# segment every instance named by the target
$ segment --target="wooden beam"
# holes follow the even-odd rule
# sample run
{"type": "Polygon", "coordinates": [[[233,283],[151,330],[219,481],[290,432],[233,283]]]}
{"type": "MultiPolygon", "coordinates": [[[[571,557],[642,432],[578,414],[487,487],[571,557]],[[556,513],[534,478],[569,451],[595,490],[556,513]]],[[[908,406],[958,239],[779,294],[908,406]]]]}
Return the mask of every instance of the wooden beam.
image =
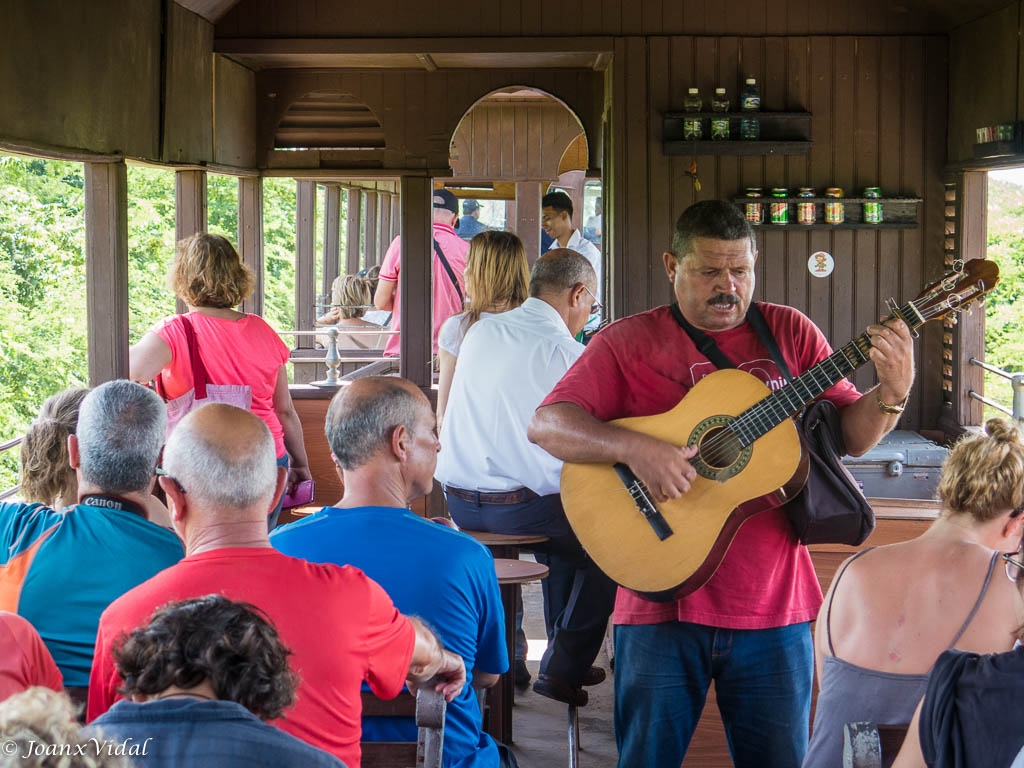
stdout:
{"type": "Polygon", "coordinates": [[[540,228],[542,185],[536,182],[521,182],[516,184],[516,231],[523,243],[526,254],[531,267],[540,255],[540,228]]]}
{"type": "MultiPolygon", "coordinates": [[[[194,234],[207,231],[207,175],[204,170],[179,170],[175,172],[175,242],[178,242],[194,234]]],[[[181,314],[187,310],[185,304],[180,298],[176,298],[176,311],[181,314]]]]}
{"type": "Polygon", "coordinates": [[[384,254],[391,241],[391,201],[394,196],[387,193],[382,193],[380,197],[380,202],[377,239],[378,243],[378,248],[374,260],[367,260],[367,267],[381,263],[384,254]]]}
{"type": "Polygon", "coordinates": [[[350,188],[346,190],[347,208],[346,275],[356,274],[359,270],[360,254],[361,216],[362,194],[360,190],[350,188]]]}
{"type": "Polygon", "coordinates": [[[342,190],[339,184],[327,184],[325,188],[324,244],[322,293],[330,297],[333,280],[339,275],[340,243],[340,223],[342,190]]]}
{"type": "Polygon", "coordinates": [[[364,205],[364,256],[363,261],[365,267],[378,262],[378,229],[377,225],[378,213],[378,193],[374,191],[367,191],[363,193],[364,205]]]}
{"type": "Polygon", "coordinates": [[[402,222],[401,257],[398,289],[401,296],[401,307],[400,374],[425,390],[432,386],[432,224],[431,220],[433,185],[430,177],[402,177],[401,198],[402,222]]]}
{"type": "Polygon", "coordinates": [[[86,240],[86,263],[89,384],[94,387],[106,381],[128,377],[129,366],[128,349],[128,261],[127,182],[126,164],[122,161],[115,163],[84,163],[86,240]]]}
{"type": "Polygon", "coordinates": [[[615,38],[598,36],[586,37],[548,36],[517,37],[487,37],[329,38],[280,37],[268,38],[216,38],[213,52],[231,56],[280,55],[292,56],[299,55],[410,54],[461,54],[480,53],[484,54],[565,53],[613,53],[615,38]]]}
{"type": "MultiPolygon", "coordinates": [[[[312,181],[297,181],[296,211],[295,316],[296,330],[310,330],[314,329],[315,313],[315,223],[316,183],[312,181]]],[[[310,336],[298,336],[295,345],[299,348],[313,348],[315,339],[310,336]]],[[[309,383],[298,381],[298,370],[295,383],[309,383]]]]}
{"type": "Polygon", "coordinates": [[[262,219],[263,199],[262,180],[258,177],[238,177],[238,249],[244,263],[252,270],[255,279],[253,292],[239,307],[240,311],[262,316],[264,311],[264,286],[265,266],[262,219]]]}

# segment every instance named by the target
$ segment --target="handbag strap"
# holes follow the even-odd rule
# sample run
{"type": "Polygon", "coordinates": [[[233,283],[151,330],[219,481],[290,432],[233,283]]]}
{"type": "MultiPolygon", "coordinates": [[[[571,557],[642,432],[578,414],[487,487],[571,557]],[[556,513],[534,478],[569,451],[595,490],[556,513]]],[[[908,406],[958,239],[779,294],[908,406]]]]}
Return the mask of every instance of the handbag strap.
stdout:
{"type": "Polygon", "coordinates": [[[207,373],[199,352],[198,342],[191,322],[187,314],[179,315],[183,324],[183,328],[186,338],[191,363],[195,398],[199,400],[206,399],[207,373]]]}
{"type": "Polygon", "coordinates": [[[433,247],[457,293],[461,305],[464,301],[464,297],[456,276],[437,240],[433,238],[433,247]]]}

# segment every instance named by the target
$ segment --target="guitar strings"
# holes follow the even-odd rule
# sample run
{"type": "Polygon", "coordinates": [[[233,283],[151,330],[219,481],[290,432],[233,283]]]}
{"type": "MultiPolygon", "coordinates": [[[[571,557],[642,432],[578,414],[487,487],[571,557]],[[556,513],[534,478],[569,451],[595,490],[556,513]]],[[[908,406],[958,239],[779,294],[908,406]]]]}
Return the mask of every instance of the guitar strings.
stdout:
{"type": "MultiPolygon", "coordinates": [[[[700,445],[699,452],[690,463],[699,463],[705,470],[710,470],[735,461],[735,457],[748,445],[775,426],[825,391],[839,379],[832,381],[824,370],[825,364],[830,364],[842,378],[868,361],[866,351],[860,349],[856,342],[866,342],[870,349],[870,337],[865,333],[850,342],[793,380],[790,385],[773,393],[739,415],[700,445]],[[797,395],[799,405],[793,410],[779,409],[779,401],[789,399],[789,389],[797,395]],[[846,353],[848,348],[856,352],[861,359],[860,364],[854,365],[846,353]],[[745,446],[743,431],[750,431],[747,426],[756,427],[760,434],[751,433],[745,446]],[[801,402],[799,389],[801,383],[807,395],[807,402],[801,402]],[[837,362],[841,357],[850,367],[845,373],[837,362]],[[824,374],[824,384],[816,378],[819,373],[824,374]],[[817,393],[808,385],[813,382],[817,393]]],[[[923,319],[921,325],[933,318],[940,316],[953,307],[936,304],[922,311],[910,300],[906,306],[899,309],[903,316],[908,316],[910,308],[923,319]]],[[[894,312],[886,320],[897,316],[894,312]]]]}

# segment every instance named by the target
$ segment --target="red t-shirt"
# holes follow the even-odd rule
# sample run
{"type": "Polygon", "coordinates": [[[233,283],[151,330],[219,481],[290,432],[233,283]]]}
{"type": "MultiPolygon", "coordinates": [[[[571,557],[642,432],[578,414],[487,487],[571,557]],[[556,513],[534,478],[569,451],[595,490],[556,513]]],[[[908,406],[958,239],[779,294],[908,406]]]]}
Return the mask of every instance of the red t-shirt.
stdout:
{"type": "Polygon", "coordinates": [[[146,623],[155,609],[171,601],[218,592],[233,600],[251,603],[264,611],[293,655],[288,659],[300,680],[294,708],[272,724],[304,741],[333,754],[351,768],[360,767],[361,685],[365,679],[376,695],[387,700],[399,694],[407,676],[415,642],[415,629],[398,611],[382,588],[356,568],[308,563],[267,548],[223,548],[190,556],[115,600],[101,615],[89,688],[88,721],[106,712],[119,697],[121,683],[110,652],[118,636],[146,623]]]}
{"type": "MultiPolygon", "coordinates": [[[[248,385],[252,391],[251,411],[265,422],[274,438],[277,457],[285,456],[283,429],[273,405],[273,397],[280,369],[289,359],[289,350],[276,333],[260,316],[250,314],[237,320],[212,317],[198,312],[191,312],[187,315],[192,324],[209,383],[227,385],[248,385]]],[[[162,319],[151,329],[170,347],[172,358],[170,364],[162,370],[162,382],[169,400],[181,396],[193,387],[192,370],[183,324],[178,315],[162,319]]]]}
{"type": "MultiPolygon", "coordinates": [[[[679,600],[656,603],[620,587],[613,619],[616,624],[651,624],[677,620],[730,629],[758,629],[782,626],[814,619],[823,598],[808,551],[799,544],[784,512],[776,508],[750,517],[739,529],[718,570],[703,588],[679,600]]],[[[667,305],[613,323],[594,337],[582,355],[540,406],[561,402],[575,403],[601,421],[662,413],[674,407],[701,378],[716,370],[676,321],[667,305]]],[[[792,373],[798,375],[832,353],[826,339],[807,317],[791,307],[758,303],[792,373]]],[[[746,323],[727,331],[710,333],[726,357],[776,390],[785,380],[751,327],[746,323]]],[[[860,394],[846,378],[824,393],[840,408],[857,400],[860,394]]]]}
{"type": "Polygon", "coordinates": [[[63,678],[53,658],[38,633],[28,621],[19,615],[5,611],[0,611],[0,701],[34,686],[43,686],[59,692],[63,689],[63,678]]]}
{"type": "MultiPolygon", "coordinates": [[[[463,302],[435,251],[433,251],[432,270],[432,323],[433,354],[438,354],[437,338],[440,328],[448,317],[463,311],[463,302]]],[[[451,226],[435,222],[432,229],[433,238],[437,241],[459,283],[464,297],[465,293],[464,274],[469,247],[469,243],[461,239],[451,226]]],[[[392,241],[385,254],[379,274],[379,280],[398,283],[400,270],[400,235],[392,241]]],[[[400,331],[400,293],[396,284],[392,314],[391,330],[400,331]]],[[[399,334],[388,335],[384,356],[397,356],[399,352],[399,334]]]]}

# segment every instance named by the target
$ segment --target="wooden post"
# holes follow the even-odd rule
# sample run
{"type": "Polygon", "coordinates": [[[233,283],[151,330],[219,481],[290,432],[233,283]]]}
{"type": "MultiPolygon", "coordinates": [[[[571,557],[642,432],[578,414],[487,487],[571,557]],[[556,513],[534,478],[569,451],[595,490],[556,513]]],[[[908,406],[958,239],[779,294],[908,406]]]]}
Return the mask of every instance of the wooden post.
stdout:
{"type": "Polygon", "coordinates": [[[262,181],[260,177],[238,177],[238,249],[244,263],[252,270],[255,279],[253,294],[243,301],[238,310],[244,312],[263,316],[265,265],[263,242],[262,211],[263,206],[262,181]]]}
{"type": "MultiPolygon", "coordinates": [[[[323,274],[322,293],[330,296],[333,281],[339,275],[340,239],[341,187],[336,184],[328,184],[326,187],[325,204],[323,274]]],[[[327,308],[322,309],[326,312],[327,308]]]]}
{"type": "Polygon", "coordinates": [[[537,182],[517,182],[516,187],[516,223],[515,230],[522,241],[531,267],[540,255],[541,184],[537,182]]]}
{"type": "MultiPolygon", "coordinates": [[[[295,330],[313,330],[315,319],[315,267],[314,263],[315,251],[315,223],[316,181],[297,181],[296,209],[295,312],[295,330]]],[[[315,379],[315,366],[296,366],[294,379],[295,383],[307,383],[315,379]]],[[[294,346],[299,349],[306,349],[314,347],[314,336],[298,336],[294,346]]]]}
{"type": "Polygon", "coordinates": [[[391,195],[391,229],[389,242],[401,233],[402,216],[401,199],[400,195],[391,195]]]}
{"type": "Polygon", "coordinates": [[[402,236],[400,268],[398,289],[401,293],[401,305],[400,374],[425,390],[432,386],[432,203],[433,186],[431,178],[402,176],[401,183],[402,236]]]}
{"type": "Polygon", "coordinates": [[[364,196],[365,222],[364,227],[364,262],[363,266],[367,267],[378,262],[378,228],[377,224],[378,208],[378,193],[374,191],[365,191],[364,196]]]}
{"type": "Polygon", "coordinates": [[[127,182],[126,163],[121,161],[113,163],[84,163],[86,240],[86,263],[89,384],[94,387],[106,381],[127,377],[129,369],[128,344],[129,315],[128,310],[128,261],[127,182]]]}
{"type": "MultiPolygon", "coordinates": [[[[981,360],[985,360],[984,309],[976,310],[970,314],[963,312],[958,315],[954,335],[953,388],[953,403],[957,427],[980,426],[983,422],[983,404],[967,395],[970,390],[981,394],[984,390],[984,370],[969,363],[971,357],[981,360]]],[[[962,178],[960,209],[960,258],[966,260],[984,258],[986,253],[987,213],[987,173],[983,171],[965,171],[962,178]]]]}
{"type": "Polygon", "coordinates": [[[347,188],[346,193],[348,206],[347,211],[346,275],[355,275],[359,270],[360,252],[361,216],[361,205],[362,199],[361,190],[357,188],[347,188]]]}
{"type": "Polygon", "coordinates": [[[367,266],[380,264],[387,249],[392,239],[391,232],[391,201],[395,196],[384,192],[380,197],[378,244],[378,249],[374,260],[367,262],[367,266]]]}
{"type": "MultiPolygon", "coordinates": [[[[208,201],[206,172],[201,170],[181,170],[175,172],[175,200],[176,204],[175,227],[175,243],[196,233],[207,231],[207,211],[208,201]]],[[[180,298],[176,298],[176,307],[179,314],[186,311],[186,305],[180,298]]]]}

